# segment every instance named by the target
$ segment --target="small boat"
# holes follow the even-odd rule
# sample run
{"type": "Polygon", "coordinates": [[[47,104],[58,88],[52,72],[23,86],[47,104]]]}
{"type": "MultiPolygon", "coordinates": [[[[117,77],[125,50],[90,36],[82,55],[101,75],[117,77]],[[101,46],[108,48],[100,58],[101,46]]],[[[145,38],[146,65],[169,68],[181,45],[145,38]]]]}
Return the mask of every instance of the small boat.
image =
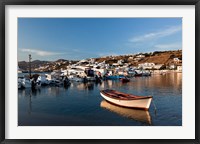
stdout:
{"type": "Polygon", "coordinates": [[[71,81],[82,82],[86,81],[86,77],[85,79],[80,77],[78,77],[75,75],[71,75],[67,78],[71,81]]]}
{"type": "Polygon", "coordinates": [[[142,74],[142,76],[151,76],[151,73],[148,71],[143,71],[142,74]]]}
{"type": "Polygon", "coordinates": [[[114,104],[125,107],[135,108],[148,110],[149,108],[153,97],[151,96],[138,96],[130,94],[123,93],[115,90],[108,89],[106,90],[101,90],[100,93],[103,98],[108,101],[114,104]]]}
{"type": "Polygon", "coordinates": [[[142,77],[142,74],[136,74],[133,76],[138,77],[142,77]]]}
{"type": "Polygon", "coordinates": [[[52,86],[58,86],[58,87],[63,85],[64,83],[61,81],[57,79],[53,79],[51,80],[49,85],[52,86]]]}
{"type": "Polygon", "coordinates": [[[20,78],[18,78],[18,89],[21,89],[22,87],[22,79],[20,78]]]}
{"type": "Polygon", "coordinates": [[[92,77],[88,76],[87,79],[89,81],[95,81],[95,77],[92,77]]]}
{"type": "Polygon", "coordinates": [[[95,79],[96,84],[97,83],[101,83],[102,81],[102,77],[101,76],[97,76],[96,74],[95,79]]]}
{"type": "Polygon", "coordinates": [[[37,89],[41,88],[41,81],[36,81],[35,86],[36,90],[37,89]]]}
{"type": "Polygon", "coordinates": [[[32,84],[31,79],[27,78],[23,78],[21,81],[21,86],[24,88],[31,88],[32,87],[31,82],[32,84]]]}
{"type": "Polygon", "coordinates": [[[22,85],[21,82],[18,81],[18,89],[21,89],[22,85]]]}
{"type": "Polygon", "coordinates": [[[46,77],[46,75],[40,75],[39,77],[38,75],[37,81],[40,81],[41,85],[44,86],[51,84],[50,83],[50,82],[46,77]]]}
{"type": "Polygon", "coordinates": [[[64,87],[69,86],[71,83],[69,79],[67,78],[69,77],[64,77],[63,80],[64,87]]]}
{"type": "Polygon", "coordinates": [[[106,76],[106,79],[109,80],[115,80],[126,77],[122,75],[109,75],[111,76],[106,76]]]}
{"type": "Polygon", "coordinates": [[[138,77],[142,77],[142,71],[140,70],[135,70],[135,75],[133,76],[138,77]]]}
{"type": "Polygon", "coordinates": [[[129,82],[131,80],[128,78],[120,78],[121,82],[124,83],[129,82]]]}

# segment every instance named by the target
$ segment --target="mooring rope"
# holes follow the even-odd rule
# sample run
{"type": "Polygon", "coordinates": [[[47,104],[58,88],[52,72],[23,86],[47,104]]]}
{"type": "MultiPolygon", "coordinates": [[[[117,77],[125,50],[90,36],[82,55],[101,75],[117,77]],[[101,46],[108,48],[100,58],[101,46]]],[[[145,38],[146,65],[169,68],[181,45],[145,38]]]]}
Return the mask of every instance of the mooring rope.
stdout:
{"type": "Polygon", "coordinates": [[[154,106],[155,115],[156,115],[156,111],[157,109],[153,99],[152,98],[152,102],[154,106]]]}

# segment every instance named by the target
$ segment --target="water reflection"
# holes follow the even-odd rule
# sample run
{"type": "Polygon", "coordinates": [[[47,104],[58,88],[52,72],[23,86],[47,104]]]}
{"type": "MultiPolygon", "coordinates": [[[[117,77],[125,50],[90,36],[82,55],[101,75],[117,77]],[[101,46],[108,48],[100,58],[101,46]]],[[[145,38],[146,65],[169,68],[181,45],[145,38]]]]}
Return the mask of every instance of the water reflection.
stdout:
{"type": "Polygon", "coordinates": [[[80,83],[77,85],[77,89],[80,90],[90,90],[90,91],[94,89],[94,83],[93,82],[90,82],[86,83],[80,83]]]}
{"type": "Polygon", "coordinates": [[[77,83],[72,86],[74,86],[79,90],[86,90],[93,91],[95,86],[98,87],[96,86],[100,86],[104,83],[102,83],[88,82],[86,83],[77,83]]]}
{"type": "Polygon", "coordinates": [[[93,125],[97,126],[104,125],[152,125],[162,125],[175,125],[177,126],[182,125],[182,73],[170,73],[172,74],[160,75],[153,75],[150,77],[143,77],[132,78],[130,82],[126,83],[123,83],[118,80],[108,80],[97,84],[94,82],[83,83],[73,82],[69,86],[65,87],[61,86],[59,87],[45,86],[35,90],[27,89],[18,90],[18,117],[20,125],[46,125],[47,120],[50,125],[56,125],[75,126],[80,125],[84,126],[93,125]],[[109,88],[118,90],[127,93],[138,95],[153,95],[156,106],[158,110],[155,118],[153,110],[153,106],[147,111],[126,108],[117,106],[104,101],[99,92],[102,89],[107,89],[109,88]],[[59,119],[60,115],[64,119],[59,119]],[[104,119],[100,118],[104,115],[104,119]],[[40,116],[36,116],[37,113],[40,116]],[[120,119],[116,119],[117,116],[120,119]]]}
{"type": "Polygon", "coordinates": [[[127,108],[118,106],[110,103],[104,100],[103,100],[100,105],[103,108],[107,109],[112,112],[119,114],[121,116],[133,119],[134,120],[141,121],[139,122],[144,122],[150,125],[151,125],[151,117],[149,111],[142,110],[136,109],[127,108]]]}
{"type": "Polygon", "coordinates": [[[28,105],[27,108],[29,109],[27,109],[29,116],[31,114],[32,110],[32,96],[36,96],[38,94],[34,91],[31,90],[33,89],[28,89],[30,88],[22,90],[21,91],[20,89],[18,93],[22,96],[20,97],[25,97],[28,105]]]}

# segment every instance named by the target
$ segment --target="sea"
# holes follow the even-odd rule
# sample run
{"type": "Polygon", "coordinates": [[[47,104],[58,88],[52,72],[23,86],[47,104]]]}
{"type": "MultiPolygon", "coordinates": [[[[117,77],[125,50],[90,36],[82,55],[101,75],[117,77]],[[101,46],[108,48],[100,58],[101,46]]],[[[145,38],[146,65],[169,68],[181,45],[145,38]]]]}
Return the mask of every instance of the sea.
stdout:
{"type": "Polygon", "coordinates": [[[35,90],[29,89],[18,89],[18,126],[182,126],[182,73],[175,73],[167,73],[164,75],[154,75],[147,77],[135,77],[131,78],[130,82],[123,83],[119,80],[107,80],[100,83],[90,82],[86,83],[76,82],[72,82],[68,87],[43,86],[39,89],[35,90]],[[112,89],[126,93],[143,96],[153,96],[153,100],[148,111],[130,108],[121,107],[108,102],[103,99],[100,94],[100,91],[105,89],[112,89]]]}

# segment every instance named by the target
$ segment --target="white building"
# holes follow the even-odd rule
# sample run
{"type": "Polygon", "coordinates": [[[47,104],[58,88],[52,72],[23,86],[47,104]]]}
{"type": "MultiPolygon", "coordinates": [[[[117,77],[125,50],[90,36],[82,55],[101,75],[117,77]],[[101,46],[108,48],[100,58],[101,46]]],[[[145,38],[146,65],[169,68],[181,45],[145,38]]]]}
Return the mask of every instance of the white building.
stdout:
{"type": "Polygon", "coordinates": [[[141,54],[136,56],[138,58],[144,58],[146,56],[141,54]]]}
{"type": "Polygon", "coordinates": [[[146,69],[150,69],[154,68],[155,64],[153,63],[140,63],[142,64],[138,64],[138,68],[146,69]]]}
{"type": "Polygon", "coordinates": [[[120,65],[123,65],[124,61],[125,60],[120,59],[122,60],[118,60],[118,62],[116,62],[120,65]]]}
{"type": "Polygon", "coordinates": [[[174,58],[173,61],[176,63],[178,63],[182,61],[178,58],[174,58]]]}
{"type": "Polygon", "coordinates": [[[162,64],[158,64],[153,67],[153,68],[158,70],[164,65],[162,64]]]}
{"type": "Polygon", "coordinates": [[[182,72],[182,66],[177,66],[177,72],[182,72]]]}

